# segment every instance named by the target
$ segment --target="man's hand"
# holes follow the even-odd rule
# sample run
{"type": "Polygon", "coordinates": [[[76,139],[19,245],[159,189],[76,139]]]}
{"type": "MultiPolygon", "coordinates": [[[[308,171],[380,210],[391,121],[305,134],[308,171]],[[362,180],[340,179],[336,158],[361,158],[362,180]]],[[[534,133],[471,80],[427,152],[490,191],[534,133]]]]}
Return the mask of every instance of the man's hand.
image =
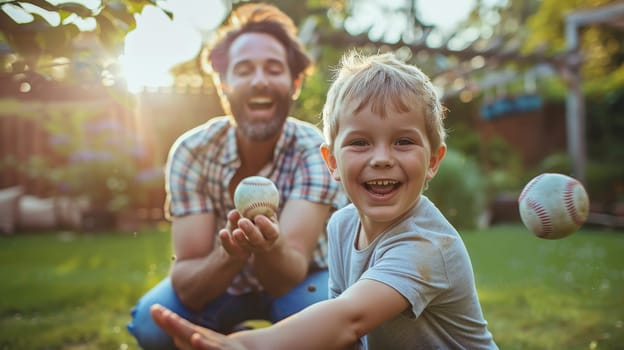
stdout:
{"type": "Polygon", "coordinates": [[[238,256],[242,258],[246,258],[255,253],[264,253],[269,251],[273,246],[279,236],[279,227],[276,217],[267,217],[263,215],[256,216],[253,221],[243,217],[234,209],[228,215],[228,228],[220,230],[219,235],[223,248],[232,256],[238,256]]]}
{"type": "Polygon", "coordinates": [[[218,349],[229,350],[245,350],[244,346],[233,339],[228,338],[227,336],[199,326],[188,321],[171,311],[160,305],[156,304],[151,307],[150,312],[153,319],[163,330],[173,337],[175,345],[181,350],[214,350],[218,349]]]}
{"type": "Polygon", "coordinates": [[[228,220],[226,228],[219,230],[219,238],[221,242],[221,245],[227,254],[234,258],[241,259],[239,260],[245,261],[251,256],[251,252],[239,244],[233,233],[234,230],[238,228],[238,222],[242,216],[235,210],[233,210],[228,213],[228,220]]]}

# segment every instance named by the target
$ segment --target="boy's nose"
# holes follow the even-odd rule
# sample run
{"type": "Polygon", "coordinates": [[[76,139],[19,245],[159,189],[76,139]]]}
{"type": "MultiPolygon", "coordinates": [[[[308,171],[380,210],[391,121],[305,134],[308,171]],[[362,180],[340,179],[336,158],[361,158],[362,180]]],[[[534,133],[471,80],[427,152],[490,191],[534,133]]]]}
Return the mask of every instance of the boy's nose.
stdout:
{"type": "Polygon", "coordinates": [[[389,159],[372,159],[370,163],[371,166],[376,168],[387,167],[392,167],[394,163],[389,159]]]}
{"type": "Polygon", "coordinates": [[[392,153],[385,149],[379,149],[374,152],[373,156],[369,162],[371,167],[379,168],[384,167],[392,167],[394,164],[394,160],[391,154],[392,153]]]}

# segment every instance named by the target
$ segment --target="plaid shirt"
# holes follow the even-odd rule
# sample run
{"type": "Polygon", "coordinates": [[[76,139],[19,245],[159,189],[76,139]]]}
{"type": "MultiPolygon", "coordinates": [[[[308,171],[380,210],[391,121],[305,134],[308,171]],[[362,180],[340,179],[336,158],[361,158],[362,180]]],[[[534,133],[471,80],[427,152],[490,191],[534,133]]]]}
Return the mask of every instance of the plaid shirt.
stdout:
{"type": "MultiPolygon", "coordinates": [[[[235,133],[235,129],[229,117],[217,117],[183,134],[173,146],[169,155],[166,172],[167,212],[172,217],[203,213],[214,213],[216,217],[216,236],[219,229],[225,227],[227,221],[226,214],[235,207],[227,186],[241,164],[237,153],[235,133]]],[[[320,154],[319,147],[323,140],[320,131],[315,126],[292,118],[288,118],[274,152],[273,163],[267,164],[257,175],[268,177],[276,184],[280,194],[280,205],[278,209],[278,217],[285,203],[290,199],[301,199],[323,204],[328,204],[337,209],[345,205],[347,200],[340,184],[332,179],[320,154]]],[[[252,273],[248,263],[227,291],[233,294],[239,294],[262,288],[252,273]]],[[[312,268],[327,268],[327,250],[326,233],[324,232],[320,237],[311,262],[312,268]]]]}

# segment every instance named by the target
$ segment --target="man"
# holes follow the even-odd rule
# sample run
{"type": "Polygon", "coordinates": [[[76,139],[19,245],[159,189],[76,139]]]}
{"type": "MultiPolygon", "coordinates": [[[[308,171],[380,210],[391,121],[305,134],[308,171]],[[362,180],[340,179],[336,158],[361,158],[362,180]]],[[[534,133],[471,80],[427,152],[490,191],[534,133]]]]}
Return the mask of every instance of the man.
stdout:
{"type": "Polygon", "coordinates": [[[167,208],[172,221],[172,236],[175,259],[170,275],[141,299],[133,310],[133,320],[127,327],[144,349],[172,349],[174,345],[170,337],[154,323],[149,314],[150,306],[158,302],[197,324],[224,333],[232,332],[239,323],[252,319],[268,319],[274,323],[328,296],[325,225],[332,211],[346,204],[346,198],[340,187],[327,172],[318,148],[323,141],[320,131],[315,126],[287,117],[292,103],[297,98],[304,75],[311,62],[296,37],[296,28],[291,19],[272,5],[247,3],[234,10],[227,24],[220,29],[218,39],[209,52],[208,58],[226,116],[213,119],[181,136],[172,147],[167,164],[167,208]],[[281,193],[277,217],[256,216],[253,220],[243,218],[235,211],[232,198],[235,188],[242,179],[254,174],[272,179],[281,193]]]}

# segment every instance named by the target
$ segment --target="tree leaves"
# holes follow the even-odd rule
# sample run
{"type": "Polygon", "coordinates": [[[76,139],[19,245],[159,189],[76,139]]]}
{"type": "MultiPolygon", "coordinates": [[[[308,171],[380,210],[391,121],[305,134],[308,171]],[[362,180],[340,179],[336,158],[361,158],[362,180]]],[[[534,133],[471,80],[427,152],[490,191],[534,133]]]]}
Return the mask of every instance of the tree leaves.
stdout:
{"type": "MultiPolygon", "coordinates": [[[[72,57],[78,54],[73,44],[81,32],[77,25],[70,20],[73,16],[83,19],[93,18],[96,23],[95,33],[100,42],[101,46],[113,56],[120,55],[126,34],[136,27],[135,14],[140,13],[147,4],[157,6],[157,0],[114,0],[103,2],[98,8],[91,8],[76,2],[64,2],[56,5],[44,0],[20,0],[18,1],[4,1],[0,3],[0,30],[11,49],[18,55],[19,59],[28,61],[27,69],[36,69],[36,62],[43,58],[52,59],[59,57],[72,57]],[[28,22],[16,21],[8,12],[21,11],[31,16],[33,20],[28,22]],[[50,23],[49,18],[60,20],[51,22],[60,23],[55,25],[50,23]],[[32,9],[33,6],[41,9],[36,11],[32,9]],[[40,13],[47,13],[43,17],[40,13]]],[[[168,16],[172,16],[170,12],[165,12],[168,16]]]]}

